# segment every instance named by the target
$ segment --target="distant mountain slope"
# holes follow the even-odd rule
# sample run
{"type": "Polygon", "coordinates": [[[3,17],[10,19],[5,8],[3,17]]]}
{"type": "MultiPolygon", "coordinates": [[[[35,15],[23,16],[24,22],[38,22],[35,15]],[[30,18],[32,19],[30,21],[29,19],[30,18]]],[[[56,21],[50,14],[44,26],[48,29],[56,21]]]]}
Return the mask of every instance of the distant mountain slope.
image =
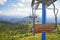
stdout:
{"type": "Polygon", "coordinates": [[[15,23],[22,18],[15,16],[1,16],[0,14],[0,23],[8,22],[11,23],[15,23]]]}
{"type": "MultiPolygon", "coordinates": [[[[14,25],[14,23],[18,24],[23,22],[27,22],[31,21],[32,23],[32,19],[29,18],[29,16],[27,16],[23,18],[12,16],[0,16],[0,23],[3,22],[3,23],[6,22],[13,23],[14,25]]],[[[55,22],[54,18],[49,18],[45,20],[47,21],[45,22],[50,23],[54,23],[55,22]]],[[[38,17],[34,20],[36,21],[40,21],[42,24],[42,18],[40,17],[38,17]]],[[[60,23],[60,19],[58,19],[58,23],[60,23]]]]}
{"type": "MultiPolygon", "coordinates": [[[[53,17],[51,18],[46,18],[46,23],[55,23],[55,19],[53,17]]],[[[19,20],[23,21],[27,21],[25,22],[33,21],[28,17],[29,16],[25,17],[19,20]]],[[[38,17],[34,20],[36,21],[40,21],[42,24],[42,18],[40,17],[38,17]]],[[[58,17],[57,22],[60,23],[60,18],[59,19],[58,17]]]]}

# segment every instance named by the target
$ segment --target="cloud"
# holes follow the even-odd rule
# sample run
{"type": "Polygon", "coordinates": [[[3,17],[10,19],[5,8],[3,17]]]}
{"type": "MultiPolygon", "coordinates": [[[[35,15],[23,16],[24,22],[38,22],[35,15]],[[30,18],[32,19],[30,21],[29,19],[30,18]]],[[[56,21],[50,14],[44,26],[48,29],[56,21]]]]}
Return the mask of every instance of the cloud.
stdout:
{"type": "Polygon", "coordinates": [[[58,15],[60,18],[60,8],[58,11],[58,15]]]}
{"type": "Polygon", "coordinates": [[[5,2],[7,2],[7,0],[0,0],[0,5],[4,5],[5,2]]]}
{"type": "Polygon", "coordinates": [[[24,6],[24,4],[20,3],[18,3],[18,6],[24,6]]]}
{"type": "Polygon", "coordinates": [[[9,6],[13,7],[17,7],[19,5],[13,4],[9,6]]]}
{"type": "Polygon", "coordinates": [[[1,14],[3,12],[1,11],[0,11],[1,14]]]}
{"type": "Polygon", "coordinates": [[[29,16],[31,13],[31,8],[18,8],[17,11],[21,12],[19,14],[23,16],[29,16]]]}
{"type": "Polygon", "coordinates": [[[31,2],[33,0],[24,0],[27,2],[31,2]]]}
{"type": "MultiPolygon", "coordinates": [[[[22,0],[22,3],[21,2],[16,4],[12,4],[12,6],[16,7],[16,10],[14,9],[15,10],[5,11],[5,12],[2,12],[0,11],[0,13],[1,15],[13,16],[13,15],[18,15],[18,16],[29,16],[30,14],[32,14],[32,10],[31,10],[31,7],[24,8],[25,6],[24,3],[28,2],[28,3],[31,2],[31,0],[22,0]],[[20,8],[20,7],[23,7],[23,8],[20,8]],[[18,7],[18,6],[20,6],[18,7]],[[24,7],[23,6],[24,6],[24,7]]],[[[55,15],[53,13],[52,10],[47,10],[47,18],[52,17],[55,15]]],[[[37,10],[36,14],[41,17],[42,17],[42,10],[37,10]]],[[[38,6],[41,8],[42,7],[42,4],[38,6]]],[[[29,4],[29,5],[31,5],[29,4]]],[[[58,14],[60,16],[60,15],[58,14]]],[[[0,0],[1,1],[1,0],[0,0]]],[[[52,7],[52,6],[51,6],[52,7]]],[[[59,12],[60,13],[60,12],[59,12]]]]}
{"type": "MultiPolygon", "coordinates": [[[[21,17],[30,16],[28,15],[32,14],[32,9],[30,8],[17,8],[16,10],[14,9],[15,10],[5,11],[0,11],[0,15],[13,16],[23,16],[21,17]]],[[[47,9],[46,17],[49,18],[54,18],[54,14],[52,10],[47,9]]],[[[42,17],[42,10],[37,10],[36,13],[38,16],[38,17],[42,17]]],[[[59,15],[60,11],[59,10],[58,17],[60,17],[60,13],[59,15]]]]}
{"type": "Polygon", "coordinates": [[[4,11],[1,13],[0,14],[0,15],[11,16],[23,16],[21,17],[29,16],[31,12],[31,9],[30,11],[31,8],[17,8],[16,10],[12,10],[4,11]]]}
{"type": "Polygon", "coordinates": [[[26,6],[22,3],[17,2],[19,3],[10,5],[12,7],[17,7],[15,8],[22,7],[26,6]]]}
{"type": "Polygon", "coordinates": [[[28,3],[26,2],[31,3],[32,0],[23,0],[19,2],[24,3],[28,3]]]}

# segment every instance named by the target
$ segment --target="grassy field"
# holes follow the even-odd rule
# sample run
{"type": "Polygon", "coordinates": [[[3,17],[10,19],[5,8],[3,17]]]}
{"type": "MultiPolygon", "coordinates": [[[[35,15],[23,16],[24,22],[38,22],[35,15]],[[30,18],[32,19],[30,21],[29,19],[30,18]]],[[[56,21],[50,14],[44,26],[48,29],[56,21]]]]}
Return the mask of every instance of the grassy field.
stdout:
{"type": "MultiPolygon", "coordinates": [[[[37,34],[35,35],[37,36],[33,36],[31,28],[32,26],[32,24],[27,24],[23,23],[25,24],[16,25],[4,24],[0,24],[0,40],[41,40],[41,35],[42,37],[41,33],[37,34]]],[[[46,33],[46,39],[49,40],[60,40],[60,25],[58,25],[58,30],[59,28],[58,32],[56,29],[56,31],[52,33],[53,32],[49,33],[46,33]]]]}

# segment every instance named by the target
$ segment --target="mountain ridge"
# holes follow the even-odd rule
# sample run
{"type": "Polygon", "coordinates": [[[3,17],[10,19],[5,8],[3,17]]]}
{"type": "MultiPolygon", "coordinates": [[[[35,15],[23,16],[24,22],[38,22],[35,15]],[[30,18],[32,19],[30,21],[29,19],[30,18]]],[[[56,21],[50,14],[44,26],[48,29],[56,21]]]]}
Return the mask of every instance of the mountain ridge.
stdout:
{"type": "MultiPolygon", "coordinates": [[[[3,16],[5,17],[1,16],[0,17],[0,23],[3,22],[15,23],[19,23],[26,22],[32,21],[31,22],[33,21],[28,17],[30,16],[23,17],[25,18],[16,17],[12,16],[14,17],[10,16],[12,17],[8,16],[3,16]]],[[[55,22],[54,18],[49,18],[51,19],[47,18],[46,21],[46,23],[54,23],[55,22]]],[[[38,21],[42,23],[42,18],[40,17],[38,17],[34,20],[37,22],[38,21]]],[[[58,23],[60,23],[60,19],[58,19],[58,23]]]]}

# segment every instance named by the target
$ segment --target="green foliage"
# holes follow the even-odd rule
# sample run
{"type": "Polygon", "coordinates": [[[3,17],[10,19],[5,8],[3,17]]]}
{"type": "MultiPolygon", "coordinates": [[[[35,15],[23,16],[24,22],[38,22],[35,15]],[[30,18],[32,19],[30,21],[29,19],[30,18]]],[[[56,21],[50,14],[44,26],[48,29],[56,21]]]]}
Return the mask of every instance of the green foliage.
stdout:
{"type": "MultiPolygon", "coordinates": [[[[32,29],[31,31],[32,27],[32,24],[25,23],[17,25],[5,24],[1,24],[0,22],[0,40],[41,40],[41,35],[42,37],[41,33],[37,34],[36,34],[35,38],[33,35],[32,37],[32,29]]],[[[47,40],[59,40],[60,38],[60,25],[58,25],[59,31],[57,31],[53,33],[46,33],[47,35],[47,40]]]]}

